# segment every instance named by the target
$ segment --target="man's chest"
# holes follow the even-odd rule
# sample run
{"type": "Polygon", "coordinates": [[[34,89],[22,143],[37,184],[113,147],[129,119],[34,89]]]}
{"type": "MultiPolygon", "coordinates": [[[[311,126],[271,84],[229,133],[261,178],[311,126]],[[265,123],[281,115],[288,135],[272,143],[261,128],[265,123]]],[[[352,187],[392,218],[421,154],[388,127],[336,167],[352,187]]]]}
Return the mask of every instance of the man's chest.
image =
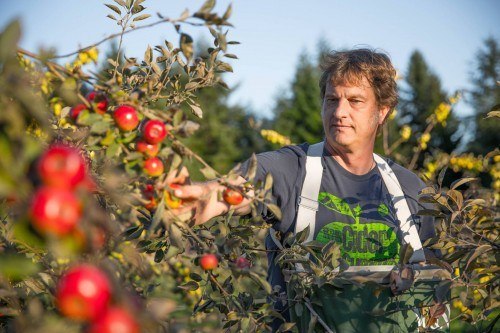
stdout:
{"type": "Polygon", "coordinates": [[[343,256],[350,265],[394,264],[397,260],[399,249],[399,242],[397,234],[397,221],[391,198],[385,186],[379,173],[375,172],[361,177],[350,177],[340,174],[336,175],[326,168],[323,177],[318,197],[319,207],[316,216],[315,239],[323,243],[331,241],[340,244],[343,256]]]}

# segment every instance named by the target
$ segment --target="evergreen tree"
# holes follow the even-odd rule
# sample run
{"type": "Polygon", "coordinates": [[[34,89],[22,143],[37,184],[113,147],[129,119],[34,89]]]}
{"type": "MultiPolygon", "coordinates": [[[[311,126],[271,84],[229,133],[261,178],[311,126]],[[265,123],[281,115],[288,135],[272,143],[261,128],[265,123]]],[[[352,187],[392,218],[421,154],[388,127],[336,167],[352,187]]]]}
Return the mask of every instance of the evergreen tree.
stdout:
{"type": "MultiPolygon", "coordinates": [[[[410,125],[413,133],[422,133],[425,129],[427,125],[426,120],[435,110],[440,103],[446,101],[447,95],[442,88],[439,77],[429,68],[422,54],[418,51],[414,51],[410,58],[408,69],[405,78],[405,83],[408,89],[400,89],[401,93],[400,103],[398,107],[400,114],[400,121],[410,125]]],[[[438,124],[432,131],[432,137],[429,146],[440,149],[449,153],[455,149],[459,141],[455,134],[458,129],[459,122],[457,118],[451,113],[448,118],[445,126],[438,124]]],[[[407,144],[407,148],[416,145],[416,136],[407,144]]]]}
{"type": "Polygon", "coordinates": [[[484,47],[477,54],[474,68],[475,70],[471,78],[474,87],[471,96],[471,103],[475,112],[475,132],[474,139],[469,143],[469,148],[472,152],[484,155],[498,147],[500,140],[500,122],[494,118],[484,119],[487,113],[495,106],[500,104],[500,86],[498,83],[500,80],[500,51],[498,43],[494,38],[488,38],[484,43],[484,47]]]}
{"type": "Polygon", "coordinates": [[[203,120],[199,122],[200,127],[196,133],[187,140],[187,144],[208,163],[218,171],[223,173],[227,172],[239,162],[241,162],[250,156],[254,152],[262,151],[264,146],[264,142],[259,133],[250,125],[253,117],[246,109],[240,106],[230,106],[227,101],[232,92],[221,87],[212,87],[203,89],[197,93],[200,104],[203,110],[203,120]]]}
{"type": "Polygon", "coordinates": [[[305,142],[314,143],[323,140],[323,129],[321,117],[321,109],[320,90],[318,85],[320,72],[316,64],[310,61],[307,54],[303,53],[300,57],[299,61],[291,87],[291,92],[289,96],[280,98],[277,100],[274,112],[275,113],[274,128],[278,132],[291,138],[292,142],[299,143],[305,142]]]}

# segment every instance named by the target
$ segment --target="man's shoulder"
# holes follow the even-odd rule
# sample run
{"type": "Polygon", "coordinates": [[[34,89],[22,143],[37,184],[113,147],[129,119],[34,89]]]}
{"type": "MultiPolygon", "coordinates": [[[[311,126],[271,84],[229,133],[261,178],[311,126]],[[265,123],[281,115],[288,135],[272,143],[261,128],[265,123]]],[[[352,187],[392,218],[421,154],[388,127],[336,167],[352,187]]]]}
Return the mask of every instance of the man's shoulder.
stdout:
{"type": "Polygon", "coordinates": [[[307,151],[309,144],[304,143],[299,145],[289,145],[273,151],[268,151],[257,154],[257,159],[258,157],[259,162],[290,162],[299,160],[307,155],[307,151]]]}

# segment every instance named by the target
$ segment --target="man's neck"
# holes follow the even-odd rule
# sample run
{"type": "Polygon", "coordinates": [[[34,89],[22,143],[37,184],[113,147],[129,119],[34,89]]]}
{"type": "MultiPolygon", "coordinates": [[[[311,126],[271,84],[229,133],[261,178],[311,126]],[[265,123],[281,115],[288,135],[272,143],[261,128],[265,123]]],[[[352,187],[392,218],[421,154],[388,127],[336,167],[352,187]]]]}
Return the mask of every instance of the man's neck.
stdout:
{"type": "Polygon", "coordinates": [[[342,167],[348,171],[353,174],[359,175],[363,175],[367,173],[374,168],[376,164],[373,158],[373,147],[364,147],[364,149],[358,149],[355,151],[350,151],[341,147],[336,147],[332,145],[325,141],[325,146],[329,155],[337,161],[342,167]]]}

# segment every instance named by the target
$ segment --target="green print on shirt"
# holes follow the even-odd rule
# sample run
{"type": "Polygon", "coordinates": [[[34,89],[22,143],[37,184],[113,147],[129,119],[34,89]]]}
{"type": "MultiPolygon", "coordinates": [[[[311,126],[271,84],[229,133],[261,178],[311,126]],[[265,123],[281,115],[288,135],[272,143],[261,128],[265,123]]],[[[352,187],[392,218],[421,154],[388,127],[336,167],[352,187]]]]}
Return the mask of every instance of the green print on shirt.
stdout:
{"type": "MultiPolygon", "coordinates": [[[[320,192],[318,201],[327,208],[343,215],[351,217],[356,223],[332,222],[324,226],[319,232],[316,238],[319,242],[326,243],[332,240],[337,243],[341,244],[341,251],[344,258],[350,265],[379,265],[386,264],[391,265],[397,263],[399,255],[399,242],[396,234],[391,227],[385,224],[376,222],[361,224],[359,220],[363,209],[358,204],[353,210],[346,201],[331,194],[324,192],[320,192]]],[[[381,204],[377,210],[381,216],[387,215],[388,210],[386,205],[381,204]]]]}

